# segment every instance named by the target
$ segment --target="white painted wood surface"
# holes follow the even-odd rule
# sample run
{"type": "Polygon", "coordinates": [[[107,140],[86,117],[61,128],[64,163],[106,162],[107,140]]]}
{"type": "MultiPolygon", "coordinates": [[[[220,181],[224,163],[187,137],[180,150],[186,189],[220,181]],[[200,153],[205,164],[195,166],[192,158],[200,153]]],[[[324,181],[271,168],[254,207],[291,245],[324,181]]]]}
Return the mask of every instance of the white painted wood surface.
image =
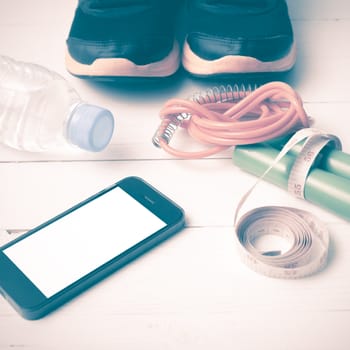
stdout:
{"type": "MultiPolygon", "coordinates": [[[[90,155],[80,152],[61,154],[31,154],[0,147],[0,242],[11,239],[3,230],[30,228],[125,176],[136,175],[143,177],[180,204],[187,213],[187,228],[177,235],[50,315],[38,321],[27,321],[20,318],[4,299],[0,297],[0,349],[26,348],[33,349],[261,349],[350,349],[350,293],[350,224],[336,216],[310,204],[293,198],[285,192],[269,184],[261,183],[248,204],[253,207],[270,204],[290,205],[314,212],[326,222],[331,234],[330,256],[327,266],[323,271],[311,277],[292,281],[271,279],[252,272],[240,262],[233,245],[233,214],[238,201],[256,179],[235,167],[230,160],[231,152],[225,152],[209,159],[192,161],[176,160],[154,147],[150,140],[159,122],[158,111],[169,97],[185,97],[219,82],[191,79],[182,71],[173,79],[154,85],[95,84],[72,77],[65,71],[64,58],[65,40],[68,34],[76,3],[68,0],[55,1],[33,0],[0,0],[0,53],[25,61],[37,62],[60,73],[76,88],[85,100],[108,107],[116,116],[116,132],[111,146],[102,154],[90,155]]],[[[350,153],[349,122],[350,96],[350,48],[347,37],[350,32],[350,3],[346,0],[288,0],[298,47],[297,67],[284,78],[302,95],[307,112],[314,118],[314,125],[337,135],[343,140],[344,151],[350,153]]]]}

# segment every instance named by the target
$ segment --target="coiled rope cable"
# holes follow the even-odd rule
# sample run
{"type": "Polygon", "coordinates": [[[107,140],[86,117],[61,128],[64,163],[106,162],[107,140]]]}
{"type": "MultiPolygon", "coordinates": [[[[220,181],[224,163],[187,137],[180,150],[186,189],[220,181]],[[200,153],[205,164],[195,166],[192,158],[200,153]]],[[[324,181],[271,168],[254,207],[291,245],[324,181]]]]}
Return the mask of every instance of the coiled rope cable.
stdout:
{"type": "Polygon", "coordinates": [[[302,100],[295,90],[285,83],[281,82],[271,82],[256,88],[250,88],[240,87],[236,85],[212,89],[204,94],[194,96],[192,100],[178,99],[170,99],[163,107],[160,112],[161,124],[153,137],[153,143],[176,157],[190,159],[206,157],[222,151],[231,146],[263,142],[294,131],[300,128],[309,126],[308,118],[303,108],[302,100]],[[178,127],[185,129],[191,138],[199,143],[209,145],[205,150],[191,152],[178,150],[170,146],[170,142],[178,127]]]}

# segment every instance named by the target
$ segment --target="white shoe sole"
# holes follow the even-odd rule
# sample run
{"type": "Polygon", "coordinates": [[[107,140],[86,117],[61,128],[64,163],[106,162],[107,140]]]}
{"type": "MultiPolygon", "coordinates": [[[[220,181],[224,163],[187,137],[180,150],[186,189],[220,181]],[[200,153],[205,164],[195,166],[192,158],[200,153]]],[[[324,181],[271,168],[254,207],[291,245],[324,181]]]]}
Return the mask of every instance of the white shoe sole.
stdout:
{"type": "Polygon", "coordinates": [[[167,57],[160,61],[144,65],[138,65],[131,61],[124,58],[98,58],[91,64],[83,64],[77,61],[72,57],[67,48],[65,58],[66,69],[73,75],[85,77],[164,77],[172,75],[178,70],[180,63],[180,55],[178,43],[175,42],[172,50],[167,57]]]}
{"type": "Polygon", "coordinates": [[[205,76],[225,74],[251,73],[274,72],[281,72],[290,70],[293,66],[296,60],[296,46],[294,42],[288,55],[278,60],[266,62],[261,61],[255,58],[246,56],[232,55],[225,56],[221,58],[213,60],[205,60],[194,54],[186,41],[185,42],[183,49],[182,63],[184,68],[193,75],[200,75],[205,76]]]}

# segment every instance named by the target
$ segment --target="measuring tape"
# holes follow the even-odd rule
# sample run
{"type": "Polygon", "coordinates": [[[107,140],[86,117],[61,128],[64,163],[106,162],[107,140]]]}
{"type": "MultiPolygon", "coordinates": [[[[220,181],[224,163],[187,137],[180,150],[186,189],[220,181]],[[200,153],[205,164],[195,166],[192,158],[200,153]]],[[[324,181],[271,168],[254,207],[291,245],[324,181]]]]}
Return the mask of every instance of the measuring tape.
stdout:
{"type": "Polygon", "coordinates": [[[248,212],[238,219],[238,215],[243,205],[256,186],[275,165],[298,143],[306,139],[300,152],[291,170],[288,181],[288,191],[298,198],[304,198],[304,188],[309,171],[323,148],[328,144],[341,150],[341,142],[337,137],[313,128],[305,128],[295,133],[283,148],[274,161],[242,198],[237,207],[234,219],[236,238],[238,249],[241,258],[251,269],[268,276],[278,278],[300,278],[310,275],[323,268],[327,260],[329,241],[329,234],[325,225],[311,213],[298,209],[288,207],[268,206],[254,209],[248,212]],[[261,241],[268,236],[280,238],[289,245],[285,250],[261,247],[261,241]]]}
{"type": "Polygon", "coordinates": [[[294,163],[288,178],[288,192],[299,198],[304,199],[304,189],[307,177],[310,170],[323,148],[327,145],[331,143],[334,148],[341,150],[342,147],[341,142],[338,137],[330,134],[321,133],[316,129],[309,128],[311,129],[301,129],[298,136],[308,137],[294,163]]]}

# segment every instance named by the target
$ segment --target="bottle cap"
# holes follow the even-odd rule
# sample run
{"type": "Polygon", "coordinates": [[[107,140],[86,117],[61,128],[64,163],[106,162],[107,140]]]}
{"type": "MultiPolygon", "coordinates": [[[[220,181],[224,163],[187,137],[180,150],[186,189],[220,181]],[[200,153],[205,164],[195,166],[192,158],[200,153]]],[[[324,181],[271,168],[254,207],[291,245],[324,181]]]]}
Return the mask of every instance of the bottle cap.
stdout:
{"type": "Polygon", "coordinates": [[[67,128],[67,135],[70,142],[85,150],[95,152],[102,151],[109,143],[112,137],[114,129],[114,119],[112,114],[109,110],[93,105],[83,103],[77,106],[72,113],[69,120],[67,128]]]}

